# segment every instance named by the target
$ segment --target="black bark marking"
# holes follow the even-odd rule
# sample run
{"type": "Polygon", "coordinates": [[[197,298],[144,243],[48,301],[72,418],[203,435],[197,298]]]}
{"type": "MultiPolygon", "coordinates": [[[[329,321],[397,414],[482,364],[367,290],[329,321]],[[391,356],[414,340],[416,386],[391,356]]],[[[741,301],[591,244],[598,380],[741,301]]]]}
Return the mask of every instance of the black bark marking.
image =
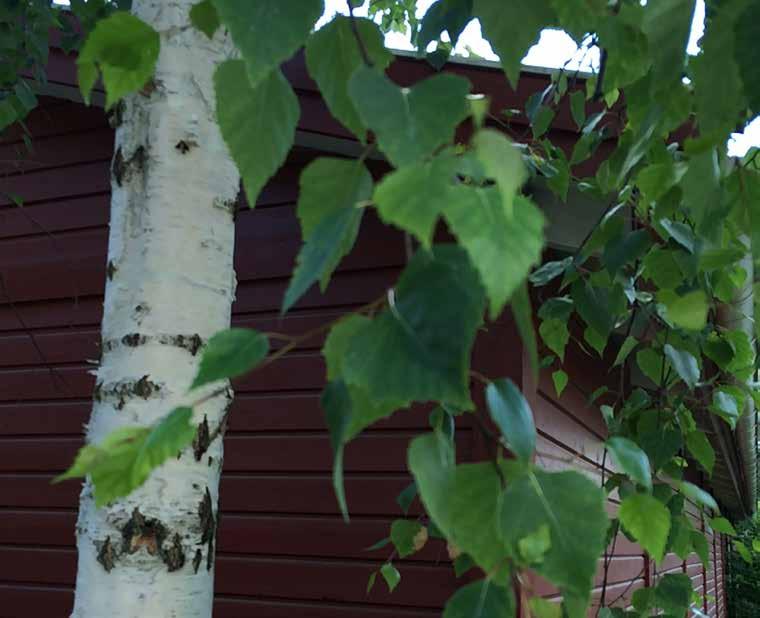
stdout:
{"type": "Polygon", "coordinates": [[[200,503],[198,509],[198,514],[200,522],[201,535],[200,544],[204,544],[215,535],[215,520],[213,510],[213,505],[209,489],[207,487],[205,493],[200,503]]]}
{"type": "Polygon", "coordinates": [[[161,548],[161,556],[163,561],[167,566],[169,573],[180,569],[185,565],[185,554],[181,542],[181,538],[179,534],[175,533],[172,539],[172,544],[166,549],[161,548]]]}
{"type": "Polygon", "coordinates": [[[206,562],[207,571],[211,570],[213,566],[214,556],[214,539],[213,537],[208,541],[207,564],[206,562]]]}
{"type": "Polygon", "coordinates": [[[111,168],[111,173],[118,186],[122,186],[122,183],[125,169],[125,163],[121,147],[118,147],[113,157],[111,168]]]}
{"type": "Polygon", "coordinates": [[[124,157],[122,148],[118,147],[113,158],[111,169],[112,176],[118,186],[122,186],[124,182],[129,180],[135,172],[142,172],[145,161],[145,150],[143,146],[139,146],[132,155],[128,159],[124,157]]]}
{"type": "Polygon", "coordinates": [[[201,533],[200,545],[207,544],[207,562],[206,560],[207,571],[212,569],[214,557],[214,541],[216,532],[218,525],[218,513],[215,520],[213,509],[213,504],[208,486],[204,495],[199,505],[198,511],[201,533]]]}
{"type": "Polygon", "coordinates": [[[213,202],[213,207],[221,209],[229,213],[234,217],[237,207],[237,199],[229,199],[227,200],[219,198],[215,198],[213,202]]]}
{"type": "Polygon", "coordinates": [[[98,549],[97,560],[103,567],[107,573],[110,573],[114,566],[116,556],[115,551],[110,541],[110,537],[106,537],[105,541],[101,542],[95,542],[96,548],[98,549]]]}
{"type": "Polygon", "coordinates": [[[160,520],[153,518],[148,518],[141,514],[138,508],[135,508],[130,518],[122,529],[122,553],[133,554],[143,549],[150,555],[159,557],[170,573],[180,569],[185,565],[185,555],[180,536],[177,532],[171,538],[171,543],[166,547],[165,542],[169,535],[168,529],[160,520]]]}
{"type": "Polygon", "coordinates": [[[107,277],[109,281],[112,281],[116,272],[118,271],[118,268],[117,268],[112,260],[109,260],[107,266],[107,277]]]}
{"type": "Polygon", "coordinates": [[[193,566],[194,572],[196,575],[198,571],[202,560],[202,551],[199,549],[197,549],[194,556],[193,561],[193,566]]]}
{"type": "Polygon", "coordinates": [[[122,99],[115,105],[107,115],[109,125],[114,129],[117,128],[123,124],[124,114],[126,110],[126,105],[122,99]]]}
{"type": "MultiPolygon", "coordinates": [[[[151,342],[155,342],[161,345],[173,346],[185,349],[194,357],[202,347],[204,343],[199,334],[187,335],[148,335],[137,333],[130,333],[119,339],[115,339],[109,340],[103,343],[103,350],[110,351],[120,346],[135,347],[151,342]]],[[[138,305],[135,311],[139,312],[141,306],[138,305]]]]}
{"type": "Polygon", "coordinates": [[[161,386],[149,380],[149,376],[145,375],[137,381],[129,380],[112,383],[106,386],[101,383],[96,384],[94,392],[94,400],[100,402],[108,399],[112,399],[116,400],[115,407],[120,410],[123,409],[127,402],[135,396],[147,400],[155,393],[161,390],[161,386]]]}
{"type": "Polygon", "coordinates": [[[141,514],[138,508],[135,508],[130,519],[127,522],[122,529],[122,551],[131,554],[136,552],[143,548],[151,555],[155,555],[159,553],[167,534],[166,528],[159,520],[145,517],[141,514]]]}
{"type": "Polygon", "coordinates": [[[200,462],[203,455],[207,450],[211,441],[209,427],[206,414],[204,416],[202,421],[198,426],[195,438],[193,440],[193,450],[196,462],[200,462]]]}
{"type": "Polygon", "coordinates": [[[156,391],[160,390],[160,386],[157,384],[149,380],[148,375],[145,375],[134,384],[133,390],[134,394],[146,400],[156,391]]]}
{"type": "Polygon", "coordinates": [[[182,154],[186,154],[193,148],[199,145],[195,140],[189,139],[182,139],[175,145],[175,149],[182,154]]]}
{"type": "Polygon", "coordinates": [[[122,344],[128,347],[137,347],[145,342],[146,338],[138,333],[131,333],[123,336],[121,340],[122,344]]]}

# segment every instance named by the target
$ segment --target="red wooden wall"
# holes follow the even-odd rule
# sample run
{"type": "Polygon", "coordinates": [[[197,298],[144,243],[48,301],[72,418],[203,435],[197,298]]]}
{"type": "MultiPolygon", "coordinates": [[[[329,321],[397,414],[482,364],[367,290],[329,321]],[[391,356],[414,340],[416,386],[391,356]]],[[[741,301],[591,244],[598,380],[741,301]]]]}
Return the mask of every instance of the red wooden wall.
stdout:
{"type": "MultiPolygon", "coordinates": [[[[69,464],[82,440],[82,427],[88,417],[93,379],[88,371],[99,356],[98,337],[105,269],[109,196],[108,171],[113,138],[102,111],[57,99],[45,99],[29,121],[35,149],[20,165],[15,162],[23,146],[15,131],[0,140],[0,255],[0,616],[65,616],[70,611],[76,562],[74,537],[78,484],[50,485],[51,478],[69,464]],[[4,193],[18,194],[26,205],[18,209],[4,193]]],[[[433,542],[401,568],[403,581],[391,596],[380,581],[370,595],[364,594],[368,574],[381,565],[388,551],[367,552],[363,549],[386,535],[391,520],[401,514],[394,497],[409,481],[404,467],[407,440],[428,426],[424,409],[399,415],[382,423],[349,446],[346,455],[346,486],[353,522],[345,526],[339,515],[330,482],[331,452],[318,400],[325,376],[317,338],[235,385],[237,396],[226,441],[217,565],[217,616],[340,618],[419,618],[436,615],[456,584],[441,543],[433,542]]],[[[242,209],[238,214],[235,265],[239,281],[234,323],[268,331],[303,332],[377,297],[393,282],[405,259],[402,239],[369,217],[363,223],[357,247],[340,269],[324,297],[313,289],[286,319],[277,314],[300,241],[294,207],[299,169],[314,154],[296,150],[284,170],[266,188],[255,210],[242,209]]],[[[539,462],[548,467],[577,466],[596,478],[600,477],[603,422],[586,404],[584,395],[599,372],[586,358],[573,359],[573,381],[559,400],[546,374],[531,397],[540,434],[539,462]]],[[[510,323],[492,328],[476,349],[477,367],[490,376],[509,376],[533,390],[522,367],[521,347],[510,323]]],[[[638,549],[620,536],[611,564],[606,599],[628,598],[632,591],[657,575],[638,549]]],[[[713,599],[704,606],[715,616],[725,616],[721,544],[715,539],[715,559],[707,571],[690,559],[688,566],[670,559],[660,569],[687,569],[713,599]]],[[[301,130],[340,134],[295,63],[288,74],[298,88],[303,110],[301,130]]],[[[461,453],[474,460],[483,454],[479,433],[465,423],[457,430],[461,453]]],[[[537,583],[538,591],[552,596],[550,587],[537,583]]],[[[493,79],[483,70],[477,79],[493,79]]]]}
{"type": "MultiPolygon", "coordinates": [[[[50,98],[29,119],[35,150],[20,166],[11,163],[22,146],[12,131],[0,144],[2,172],[0,189],[24,199],[24,208],[14,207],[7,198],[0,201],[0,586],[1,616],[68,616],[75,572],[74,527],[79,486],[74,481],[51,486],[50,479],[68,466],[82,441],[82,427],[88,417],[93,380],[88,371],[99,356],[99,324],[104,284],[112,134],[101,111],[50,98]]],[[[405,451],[409,438],[428,427],[426,410],[400,414],[376,427],[347,447],[346,484],[353,521],[346,526],[339,515],[330,480],[331,451],[318,400],[325,377],[318,338],[235,384],[237,396],[226,441],[217,568],[217,616],[412,617],[434,616],[456,585],[442,544],[434,542],[402,569],[403,581],[391,596],[380,582],[370,595],[364,594],[368,575],[381,565],[389,550],[368,553],[364,549],[386,535],[391,521],[401,514],[394,497],[410,482],[405,472],[405,451]]],[[[403,240],[370,217],[364,222],[356,250],[348,257],[325,296],[313,291],[284,320],[278,317],[279,307],[300,241],[294,206],[299,169],[311,155],[295,151],[289,164],[265,190],[256,209],[238,212],[235,263],[239,284],[233,322],[266,331],[300,333],[378,297],[394,281],[405,260],[403,240]]],[[[490,348],[479,347],[480,369],[519,380],[520,353],[508,324],[489,333],[490,348]]],[[[463,424],[457,435],[465,459],[479,448],[471,427],[463,424]]]]}

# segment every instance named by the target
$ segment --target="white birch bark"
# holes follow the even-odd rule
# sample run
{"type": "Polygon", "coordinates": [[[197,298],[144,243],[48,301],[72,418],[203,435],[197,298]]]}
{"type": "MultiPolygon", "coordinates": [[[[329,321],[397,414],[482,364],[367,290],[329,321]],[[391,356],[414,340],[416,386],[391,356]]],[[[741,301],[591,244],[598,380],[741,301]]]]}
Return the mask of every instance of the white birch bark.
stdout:
{"type": "MultiPolygon", "coordinates": [[[[235,283],[233,267],[233,208],[240,180],[215,121],[213,79],[214,67],[229,55],[231,48],[220,32],[212,42],[189,25],[189,9],[198,0],[134,0],[133,12],[160,33],[161,49],[154,81],[144,91],[127,98],[116,113],[118,125],[112,171],[112,194],[108,265],[102,332],[102,354],[91,420],[87,429],[87,440],[97,443],[118,426],[151,424],[183,402],[198,365],[197,347],[214,333],[229,326],[235,283]]],[[[222,447],[220,434],[208,446],[200,442],[156,470],[144,485],[127,498],[99,510],[95,506],[89,481],[83,488],[77,527],[78,567],[74,615],[79,618],[159,617],[210,617],[213,588],[213,556],[222,447]]],[[[224,419],[232,397],[231,391],[196,408],[194,422],[214,436],[224,419]]]]}

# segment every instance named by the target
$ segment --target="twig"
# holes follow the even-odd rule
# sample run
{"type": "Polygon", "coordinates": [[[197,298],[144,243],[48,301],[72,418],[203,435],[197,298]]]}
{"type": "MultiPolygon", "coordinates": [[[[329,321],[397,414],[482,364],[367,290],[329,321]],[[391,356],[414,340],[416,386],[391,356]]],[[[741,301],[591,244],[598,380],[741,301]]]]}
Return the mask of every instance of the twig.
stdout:
{"type": "Polygon", "coordinates": [[[594,101],[598,101],[602,97],[602,93],[603,83],[605,75],[607,62],[608,53],[605,48],[601,48],[600,57],[600,66],[594,93],[593,98],[594,101]]]}
{"type": "Polygon", "coordinates": [[[349,12],[350,22],[351,29],[355,39],[364,63],[367,67],[372,68],[374,65],[369,56],[366,48],[361,38],[357,25],[355,16],[354,16],[352,0],[347,0],[347,4],[349,12]]]}

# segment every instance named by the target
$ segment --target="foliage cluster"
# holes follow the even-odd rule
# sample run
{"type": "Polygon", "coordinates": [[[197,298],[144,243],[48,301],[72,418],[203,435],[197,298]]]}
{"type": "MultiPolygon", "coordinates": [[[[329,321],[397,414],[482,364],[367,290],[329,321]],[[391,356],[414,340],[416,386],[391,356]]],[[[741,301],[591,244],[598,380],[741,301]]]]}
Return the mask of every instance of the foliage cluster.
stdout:
{"type": "Polygon", "coordinates": [[[728,557],[728,578],[726,592],[728,600],[729,614],[732,618],[749,618],[760,615],[760,589],[758,585],[760,578],[760,519],[757,515],[737,525],[737,533],[729,547],[728,557]]]}

